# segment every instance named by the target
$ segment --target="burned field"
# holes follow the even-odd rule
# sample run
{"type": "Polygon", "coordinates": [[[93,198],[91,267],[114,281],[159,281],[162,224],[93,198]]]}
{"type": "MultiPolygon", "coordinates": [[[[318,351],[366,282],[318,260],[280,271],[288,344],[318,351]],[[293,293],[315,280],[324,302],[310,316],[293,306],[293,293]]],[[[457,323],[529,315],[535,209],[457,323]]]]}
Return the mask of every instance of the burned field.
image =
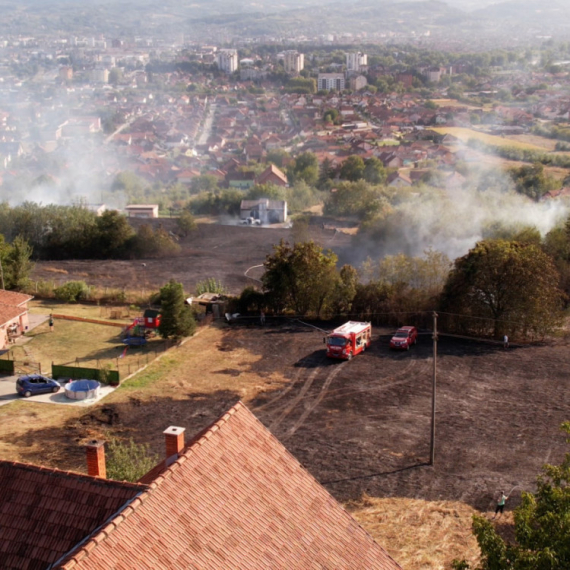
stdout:
{"type": "MultiPolygon", "coordinates": [[[[262,273],[258,268],[245,272],[252,267],[264,263],[267,254],[273,253],[272,246],[282,239],[291,241],[293,237],[290,228],[250,227],[202,223],[188,237],[179,239],[181,250],[177,256],[165,258],[130,260],[65,260],[36,262],[32,276],[32,280],[44,280],[58,285],[71,280],[82,280],[93,286],[148,291],[157,289],[172,278],[182,283],[187,291],[192,292],[198,282],[211,278],[221,281],[230,292],[237,294],[245,287],[252,284],[250,277],[259,279],[262,273]]],[[[311,225],[307,236],[326,249],[331,248],[340,255],[349,248],[351,236],[337,231],[332,227],[324,228],[320,225],[311,225]]],[[[157,227],[161,226],[168,231],[177,232],[175,219],[143,220],[157,227]]],[[[132,220],[133,224],[140,224],[142,220],[132,220]]]]}
{"type": "Polygon", "coordinates": [[[559,462],[568,448],[558,426],[570,417],[570,399],[566,387],[570,371],[565,343],[543,346],[515,347],[505,350],[497,345],[442,336],[439,343],[436,448],[436,465],[428,466],[430,434],[431,386],[433,365],[431,335],[421,335],[417,345],[408,352],[391,352],[388,348],[389,332],[376,329],[371,349],[349,362],[337,362],[326,359],[320,332],[298,325],[284,325],[273,328],[233,327],[225,333],[223,351],[241,347],[264,356],[256,364],[256,373],[263,377],[279,369],[290,381],[282,387],[261,393],[248,404],[263,422],[334,496],[341,500],[357,499],[364,493],[374,496],[392,496],[439,500],[460,500],[482,510],[494,507],[493,497],[499,489],[509,490],[517,485],[509,506],[517,505],[521,490],[532,490],[536,476],[544,462],[559,462]]]}

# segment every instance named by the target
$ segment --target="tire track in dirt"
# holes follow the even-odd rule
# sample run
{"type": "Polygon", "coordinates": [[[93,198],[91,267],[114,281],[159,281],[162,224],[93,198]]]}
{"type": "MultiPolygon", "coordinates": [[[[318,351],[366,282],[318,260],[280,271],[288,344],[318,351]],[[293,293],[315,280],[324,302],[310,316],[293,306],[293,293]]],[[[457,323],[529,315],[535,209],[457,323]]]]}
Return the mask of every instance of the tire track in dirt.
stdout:
{"type": "Polygon", "coordinates": [[[307,394],[316,376],[317,376],[321,369],[320,367],[316,367],[311,373],[300,391],[290,402],[286,403],[284,409],[281,413],[269,426],[269,430],[273,432],[297,405],[307,394]]]}
{"type": "MultiPolygon", "coordinates": [[[[265,409],[269,407],[280,400],[290,392],[295,386],[299,380],[303,372],[307,368],[299,368],[296,373],[291,383],[275,397],[267,402],[259,406],[252,409],[253,412],[257,412],[265,409]]],[[[324,357],[321,357],[316,363],[315,369],[319,369],[320,366],[324,360],[324,357]]],[[[284,404],[272,411],[276,412],[287,404],[284,404]]],[[[307,362],[312,364],[312,361],[307,362]]]]}
{"type": "Polygon", "coordinates": [[[327,377],[317,397],[302,414],[292,427],[287,431],[281,440],[286,440],[290,438],[305,421],[307,418],[321,402],[326,394],[330,385],[334,379],[341,371],[345,367],[348,362],[343,362],[334,368],[327,377]]]}

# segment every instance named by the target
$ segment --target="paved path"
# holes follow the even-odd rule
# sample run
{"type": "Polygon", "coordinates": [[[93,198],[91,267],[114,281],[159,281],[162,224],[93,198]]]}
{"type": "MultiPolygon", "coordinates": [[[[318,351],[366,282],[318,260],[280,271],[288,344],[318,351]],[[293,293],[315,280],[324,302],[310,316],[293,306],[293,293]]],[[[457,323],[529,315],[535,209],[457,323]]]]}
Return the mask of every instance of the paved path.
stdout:
{"type": "Polygon", "coordinates": [[[39,403],[68,405],[70,406],[87,407],[97,402],[115,390],[117,388],[110,386],[100,386],[98,397],[85,400],[70,400],[65,395],[64,383],[60,382],[62,387],[59,392],[36,395],[26,399],[16,393],[16,382],[18,375],[6,376],[0,378],[0,407],[16,400],[22,400],[39,403]]]}

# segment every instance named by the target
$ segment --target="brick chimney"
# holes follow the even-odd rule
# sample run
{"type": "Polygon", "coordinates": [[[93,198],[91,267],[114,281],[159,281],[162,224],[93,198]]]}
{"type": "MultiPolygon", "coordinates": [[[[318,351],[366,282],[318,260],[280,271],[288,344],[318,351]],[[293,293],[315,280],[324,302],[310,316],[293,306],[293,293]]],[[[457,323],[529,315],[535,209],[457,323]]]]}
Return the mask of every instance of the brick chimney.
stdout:
{"type": "Polygon", "coordinates": [[[105,458],[104,441],[92,440],[88,442],[86,449],[86,454],[88,475],[96,477],[106,478],[106,465],[105,458]]]}
{"type": "Polygon", "coordinates": [[[185,428],[173,426],[171,426],[163,432],[165,436],[166,456],[166,464],[169,465],[177,459],[185,444],[184,437],[185,428]]]}

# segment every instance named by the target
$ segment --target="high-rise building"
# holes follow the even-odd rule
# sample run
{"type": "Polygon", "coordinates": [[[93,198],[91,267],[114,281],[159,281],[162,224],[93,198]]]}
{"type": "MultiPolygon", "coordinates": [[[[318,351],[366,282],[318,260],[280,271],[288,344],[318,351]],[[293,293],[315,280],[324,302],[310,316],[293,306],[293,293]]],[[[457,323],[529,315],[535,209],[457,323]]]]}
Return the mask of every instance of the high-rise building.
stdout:
{"type": "Polygon", "coordinates": [[[238,54],[236,49],[222,49],[217,52],[216,57],[216,61],[219,69],[229,74],[237,70],[238,66],[238,54]]]}
{"type": "Polygon", "coordinates": [[[299,53],[295,50],[288,50],[284,52],[284,67],[286,72],[292,74],[299,74],[304,67],[304,54],[299,53]]]}
{"type": "Polygon", "coordinates": [[[350,52],[346,54],[346,59],[347,71],[360,71],[362,67],[367,67],[367,54],[360,52],[350,52]]]}

